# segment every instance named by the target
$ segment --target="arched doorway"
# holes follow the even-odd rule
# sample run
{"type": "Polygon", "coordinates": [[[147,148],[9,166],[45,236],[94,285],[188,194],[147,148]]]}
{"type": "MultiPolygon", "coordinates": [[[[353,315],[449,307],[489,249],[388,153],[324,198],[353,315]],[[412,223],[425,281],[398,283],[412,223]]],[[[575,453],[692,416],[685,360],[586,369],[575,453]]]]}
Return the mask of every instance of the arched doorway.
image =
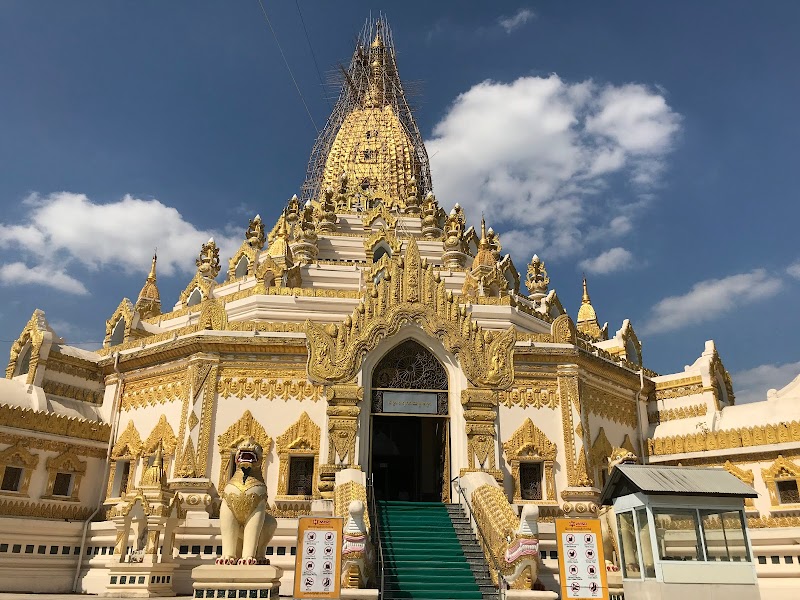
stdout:
{"type": "Polygon", "coordinates": [[[377,498],[387,500],[430,501],[449,501],[449,448],[448,379],[446,370],[430,351],[414,340],[406,340],[387,353],[373,370],[371,392],[371,443],[370,466],[377,498]]]}

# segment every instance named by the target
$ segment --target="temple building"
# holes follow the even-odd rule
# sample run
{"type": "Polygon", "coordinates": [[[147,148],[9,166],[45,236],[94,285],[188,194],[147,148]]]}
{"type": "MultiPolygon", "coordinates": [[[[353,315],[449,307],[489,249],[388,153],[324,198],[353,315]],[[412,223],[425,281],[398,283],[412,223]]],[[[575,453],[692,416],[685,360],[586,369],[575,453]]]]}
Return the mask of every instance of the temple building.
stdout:
{"type": "MultiPolygon", "coordinates": [[[[0,385],[0,590],[126,594],[146,576],[118,574],[119,564],[151,564],[148,584],[167,594],[191,594],[191,568],[214,560],[220,552],[219,524],[220,490],[233,472],[236,446],[250,436],[263,448],[262,468],[278,530],[267,549],[267,558],[286,570],[281,594],[291,594],[298,515],[347,515],[349,501],[366,498],[368,483],[379,500],[462,503],[460,478],[482,478],[469,500],[495,557],[512,551],[511,524],[525,540],[525,514],[538,520],[538,568],[524,585],[559,589],[554,519],[566,515],[597,516],[599,496],[615,457],[646,464],[721,467],[755,488],[759,497],[746,503],[750,548],[765,600],[800,585],[800,378],[759,402],[736,406],[731,378],[711,340],[683,372],[660,374],[646,368],[639,337],[628,319],[612,334],[591,302],[587,281],[566,281],[566,292],[557,295],[545,266],[548,248],[530,248],[531,263],[518,267],[502,249],[501,236],[483,221],[470,223],[454,198],[436,198],[425,147],[405,97],[389,28],[379,21],[366,24],[345,75],[339,100],[313,148],[305,181],[273,224],[253,217],[234,256],[221,256],[213,238],[197,249],[196,272],[172,306],[159,295],[156,257],[135,302],[124,297],[106,320],[104,345],[92,351],[71,347],[36,309],[12,347],[5,378],[0,385]]],[[[344,584],[367,587],[375,576],[354,569],[344,584]]],[[[619,562],[618,540],[611,534],[606,559],[619,562]]]]}

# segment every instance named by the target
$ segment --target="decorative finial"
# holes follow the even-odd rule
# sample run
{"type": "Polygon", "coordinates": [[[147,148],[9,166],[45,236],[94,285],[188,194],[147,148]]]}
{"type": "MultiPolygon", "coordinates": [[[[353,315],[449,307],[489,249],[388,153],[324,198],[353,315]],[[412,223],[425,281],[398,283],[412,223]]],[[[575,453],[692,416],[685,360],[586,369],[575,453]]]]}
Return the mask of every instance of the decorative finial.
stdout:
{"type": "Polygon", "coordinates": [[[527,276],[525,284],[529,292],[529,299],[537,301],[546,296],[550,280],[547,273],[544,262],[539,258],[537,254],[534,254],[528,267],[527,272],[527,276]]]}
{"type": "Polygon", "coordinates": [[[576,326],[578,330],[595,338],[600,338],[602,334],[594,307],[592,306],[588,290],[586,278],[584,274],[583,279],[583,288],[582,303],[578,311],[578,315],[576,326]]]}
{"type": "Polygon", "coordinates": [[[218,275],[220,270],[219,249],[216,245],[212,236],[207,243],[202,246],[199,256],[196,260],[196,265],[200,274],[205,277],[213,279],[218,275]]]}
{"type": "Polygon", "coordinates": [[[156,282],[156,275],[157,253],[157,248],[156,248],[152,259],[151,268],[150,272],[147,278],[148,281],[156,282]]]}

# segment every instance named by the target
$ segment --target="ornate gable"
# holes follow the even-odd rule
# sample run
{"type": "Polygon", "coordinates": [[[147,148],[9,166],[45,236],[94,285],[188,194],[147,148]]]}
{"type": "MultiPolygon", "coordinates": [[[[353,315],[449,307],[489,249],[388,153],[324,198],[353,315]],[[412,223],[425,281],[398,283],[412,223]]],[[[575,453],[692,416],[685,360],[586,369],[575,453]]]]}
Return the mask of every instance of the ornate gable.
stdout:
{"type": "Polygon", "coordinates": [[[134,324],[134,318],[135,312],[133,303],[127,298],[123,298],[117,308],[111,316],[106,322],[105,336],[103,346],[107,347],[111,345],[111,338],[120,319],[124,320],[124,337],[122,341],[130,341],[132,329],[134,324]]]}
{"type": "Polygon", "coordinates": [[[141,438],[134,424],[133,420],[130,420],[122,434],[119,435],[113,447],[111,456],[113,459],[128,458],[138,458],[142,452],[142,445],[141,438]]]}
{"type": "Polygon", "coordinates": [[[9,362],[6,371],[6,378],[11,379],[15,373],[18,359],[27,344],[30,343],[30,355],[26,383],[31,384],[34,380],[39,359],[41,347],[44,341],[44,335],[49,329],[45,318],[45,314],[41,309],[36,309],[29,320],[26,324],[16,341],[12,344],[9,362]]]}
{"type": "Polygon", "coordinates": [[[477,387],[508,388],[513,382],[513,349],[516,338],[514,327],[501,332],[486,331],[470,318],[465,307],[460,306],[451,292],[447,291],[444,283],[425,260],[421,259],[416,241],[412,238],[409,242],[404,255],[392,257],[388,266],[388,276],[369,286],[353,314],[340,323],[323,326],[307,320],[305,327],[309,351],[307,367],[310,380],[320,383],[348,382],[356,377],[364,355],[376,347],[381,340],[395,334],[406,324],[416,324],[432,337],[440,339],[446,348],[458,357],[469,381],[477,387]]]}
{"type": "Polygon", "coordinates": [[[74,473],[78,473],[82,474],[86,472],[87,465],[86,461],[82,461],[73,451],[69,450],[57,456],[47,459],[46,464],[46,468],[53,471],[74,473]]]}
{"type": "Polygon", "coordinates": [[[0,465],[7,466],[14,466],[29,469],[34,469],[39,462],[39,456],[28,451],[21,441],[0,452],[0,465]]]}
{"type": "Polygon", "coordinates": [[[174,431],[168,422],[165,415],[162,414],[157,424],[143,444],[142,450],[143,454],[150,455],[156,453],[160,444],[164,454],[174,456],[177,444],[177,440],[174,431]]]}
{"type": "Polygon", "coordinates": [[[320,444],[320,427],[313,422],[306,412],[303,412],[299,419],[283,434],[277,438],[276,443],[279,455],[290,451],[311,452],[318,452],[320,444]]]}
{"type": "Polygon", "coordinates": [[[515,432],[510,439],[503,444],[504,451],[508,460],[519,460],[522,458],[539,458],[543,460],[555,460],[556,454],[556,445],[548,439],[544,433],[534,425],[529,417],[523,423],[515,432]]]}

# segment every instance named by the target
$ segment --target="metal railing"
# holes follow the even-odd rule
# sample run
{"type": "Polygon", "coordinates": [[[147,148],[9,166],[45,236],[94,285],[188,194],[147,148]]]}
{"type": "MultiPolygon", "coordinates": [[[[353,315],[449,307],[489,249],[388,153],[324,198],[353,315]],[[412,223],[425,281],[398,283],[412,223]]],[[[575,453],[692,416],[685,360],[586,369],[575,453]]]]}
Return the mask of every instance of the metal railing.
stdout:
{"type": "Polygon", "coordinates": [[[385,564],[383,551],[377,502],[375,498],[374,485],[372,474],[371,473],[367,485],[367,508],[371,525],[370,530],[370,540],[376,551],[378,561],[379,579],[378,583],[380,592],[379,598],[383,599],[384,595],[384,582],[385,564]]]}
{"type": "Polygon", "coordinates": [[[484,554],[489,556],[489,568],[494,570],[496,574],[497,584],[501,599],[503,598],[506,584],[499,561],[493,552],[491,546],[488,542],[480,525],[475,517],[470,503],[463,488],[460,484],[460,475],[451,480],[463,501],[467,509],[470,521],[478,532],[481,540],[481,544],[484,549],[484,554]]]}

